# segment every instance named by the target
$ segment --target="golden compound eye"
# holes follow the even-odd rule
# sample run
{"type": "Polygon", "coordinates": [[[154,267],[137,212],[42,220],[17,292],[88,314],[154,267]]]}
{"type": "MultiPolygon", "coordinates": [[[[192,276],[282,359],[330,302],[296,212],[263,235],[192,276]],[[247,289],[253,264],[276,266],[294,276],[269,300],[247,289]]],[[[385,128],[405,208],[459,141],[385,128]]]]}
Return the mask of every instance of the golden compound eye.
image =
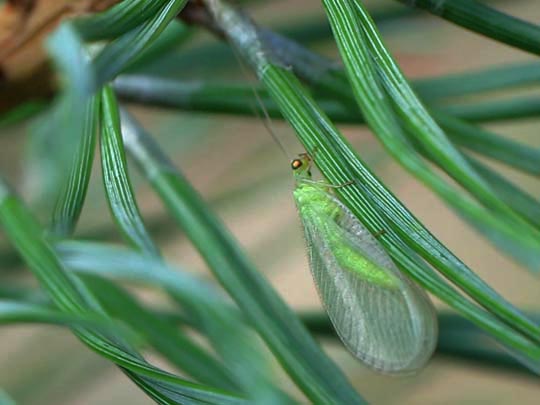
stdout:
{"type": "Polygon", "coordinates": [[[303,162],[299,159],[294,159],[291,163],[291,167],[293,170],[297,170],[299,168],[303,165],[303,162]]]}

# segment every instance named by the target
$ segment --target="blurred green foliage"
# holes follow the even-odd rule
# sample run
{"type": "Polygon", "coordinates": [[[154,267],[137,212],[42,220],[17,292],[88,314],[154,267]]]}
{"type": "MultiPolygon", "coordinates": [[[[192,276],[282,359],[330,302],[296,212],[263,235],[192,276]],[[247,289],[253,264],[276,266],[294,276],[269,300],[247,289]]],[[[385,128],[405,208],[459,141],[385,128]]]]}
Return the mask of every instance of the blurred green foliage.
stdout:
{"type": "MultiPolygon", "coordinates": [[[[489,121],[535,119],[540,108],[538,96],[518,96],[486,101],[475,97],[536,85],[539,78],[537,61],[408,82],[383,40],[377,27],[394,26],[417,15],[415,11],[394,6],[373,11],[357,0],[323,0],[326,18],[307,18],[303,24],[292,22],[278,32],[259,26],[230,5],[218,0],[188,5],[184,12],[205,16],[190,26],[175,17],[186,7],[186,0],[124,0],[105,12],[62,23],[47,41],[47,49],[62,79],[62,87],[51,106],[43,100],[29,102],[0,117],[2,129],[42,112],[32,125],[28,173],[39,179],[48,208],[49,227],[40,225],[44,204],[26,204],[3,178],[0,182],[0,223],[7,240],[0,258],[6,280],[0,290],[0,324],[30,323],[67,326],[90,350],[119,367],[148,397],[161,404],[295,403],[303,400],[296,391],[282,389],[280,382],[287,379],[312,403],[365,403],[339,366],[316,343],[312,334],[332,335],[330,325],[322,315],[299,317],[245,254],[232,234],[179,170],[169,153],[119,104],[129,102],[193,112],[254,116],[264,114],[288,123],[327,181],[338,185],[353,180],[353,185],[335,192],[372,233],[384,229],[381,242],[404,273],[456,311],[453,315],[442,314],[439,351],[452,358],[466,358],[492,368],[538,373],[540,369],[540,327],[535,316],[525,313],[500,295],[426,228],[372,171],[366,151],[356,151],[335,124],[367,125],[394,160],[432,191],[496,247],[533,272],[540,270],[540,206],[537,198],[487,162],[497,162],[537,177],[540,150],[507,138],[479,125],[489,121]],[[220,286],[175,267],[160,254],[160,244],[177,225],[200,254],[220,286]],[[101,170],[103,188],[99,192],[112,218],[110,225],[81,237],[76,231],[85,202],[92,198],[93,164],[101,170]],[[135,185],[142,177],[168,211],[166,218],[143,218],[135,185]],[[325,40],[337,45],[342,65],[307,48],[307,44],[325,40]],[[141,297],[132,285],[151,287],[170,299],[168,311],[141,297]],[[238,55],[254,72],[260,83],[235,80],[232,55],[238,55]],[[203,30],[218,31],[226,40],[226,44],[199,39],[203,30]],[[23,264],[38,281],[37,285],[9,270],[23,264]],[[153,351],[168,361],[170,368],[142,357],[153,351]],[[100,143],[100,162],[94,161],[95,144],[100,143]],[[285,373],[276,378],[276,362],[285,373]]],[[[413,4],[480,34],[532,53],[538,53],[539,28],[478,2],[420,1],[413,4]]],[[[192,148],[203,147],[194,125],[176,128],[182,156],[188,158],[192,148]]],[[[256,181],[244,189],[228,190],[235,197],[256,193],[256,181]]],[[[12,400],[0,390],[1,404],[12,400]]],[[[212,171],[214,161],[204,167],[212,171]]]]}

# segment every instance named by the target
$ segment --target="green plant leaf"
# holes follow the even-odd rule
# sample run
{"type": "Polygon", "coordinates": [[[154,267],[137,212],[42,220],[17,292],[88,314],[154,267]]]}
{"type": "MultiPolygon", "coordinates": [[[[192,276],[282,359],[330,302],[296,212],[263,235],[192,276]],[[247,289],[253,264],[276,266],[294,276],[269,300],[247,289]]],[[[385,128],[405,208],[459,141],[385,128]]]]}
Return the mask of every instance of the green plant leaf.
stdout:
{"type": "MultiPolygon", "coordinates": [[[[191,111],[224,113],[251,116],[267,114],[272,118],[283,119],[283,115],[264,87],[254,84],[241,82],[235,83],[210,81],[187,81],[140,75],[121,75],[115,81],[113,86],[117,94],[123,101],[191,111]],[[254,104],[253,91],[258,94],[259,103],[254,104]]],[[[536,163],[540,158],[540,150],[500,136],[494,133],[468,123],[458,118],[461,110],[457,111],[456,117],[447,114],[444,107],[439,107],[435,110],[431,110],[439,125],[445,129],[450,139],[458,145],[485,156],[502,162],[526,173],[537,174],[540,169],[536,163]]],[[[363,124],[364,120],[360,113],[345,107],[342,102],[319,96],[317,100],[319,105],[335,123],[348,123],[363,124]]],[[[300,73],[299,66],[292,64],[296,73],[300,73]]],[[[450,105],[446,108],[454,109],[455,105],[450,105]]],[[[346,89],[350,93],[350,86],[346,89]]]]}
{"type": "MultiPolygon", "coordinates": [[[[492,189],[495,196],[503,201],[517,213],[535,227],[540,228],[540,202],[491,168],[468,154],[464,153],[464,157],[467,159],[469,163],[492,189]]],[[[417,150],[427,159],[431,160],[437,166],[437,159],[432,155],[425,148],[413,139],[410,139],[417,150]]]]}
{"type": "Polygon", "coordinates": [[[95,83],[94,73],[80,38],[70,23],[65,22],[49,37],[46,43],[46,47],[61,74],[63,82],[63,91],[57,98],[51,108],[34,121],[31,128],[32,136],[29,162],[30,176],[36,177],[41,187],[40,191],[57,196],[59,185],[66,183],[66,173],[69,173],[73,163],[73,157],[81,140],[83,132],[83,126],[86,121],[88,95],[92,94],[95,83]]]}
{"type": "Polygon", "coordinates": [[[16,402],[10,397],[6,391],[1,388],[0,389],[0,405],[16,405],[16,402]]]}
{"type": "Polygon", "coordinates": [[[103,12],[80,18],[73,21],[74,26],[85,41],[94,41],[115,38],[137,27],[156,15],[157,13],[169,0],[155,0],[151,2],[144,0],[127,0],[114,5],[103,12]]]}
{"type": "MultiPolygon", "coordinates": [[[[513,65],[490,67],[475,71],[467,71],[463,73],[416,79],[411,79],[411,85],[423,100],[433,104],[448,98],[501,90],[528,85],[536,85],[540,76],[538,62],[526,62],[513,65]]],[[[258,32],[262,41],[284,65],[295,66],[295,72],[315,86],[319,83],[323,85],[316,89],[323,94],[341,96],[349,88],[344,69],[338,64],[325,57],[316,54],[296,42],[293,34],[286,37],[268,29],[262,28],[258,32]]],[[[372,14],[372,19],[377,22],[376,16],[372,14]]]]}
{"type": "Polygon", "coordinates": [[[106,46],[95,58],[93,62],[100,83],[102,84],[111,80],[122,71],[130,67],[145,49],[156,40],[166,27],[173,20],[186,4],[187,0],[168,0],[154,15],[145,22],[117,39],[106,46]]]}
{"type": "Polygon", "coordinates": [[[540,112],[540,98],[535,96],[524,96],[522,97],[515,97],[509,100],[502,100],[488,101],[480,103],[462,103],[445,107],[443,112],[471,122],[494,122],[532,117],[537,117],[540,112]]]}
{"type": "MultiPolygon", "coordinates": [[[[435,109],[432,113],[441,127],[449,131],[453,141],[476,152],[501,161],[528,173],[535,174],[538,170],[537,162],[540,158],[540,150],[523,145],[516,142],[504,139],[488,131],[480,129],[435,109]]],[[[279,56],[285,55],[286,61],[315,85],[342,98],[344,102],[352,99],[349,88],[342,79],[341,70],[339,75],[316,75],[317,70],[322,71],[328,70],[333,65],[318,55],[311,56],[310,52],[298,45],[285,38],[278,36],[267,30],[259,30],[261,37],[275,51],[275,44],[286,45],[282,48],[292,52],[302,60],[299,64],[288,54],[281,52],[279,56]]],[[[534,225],[538,224],[536,212],[537,205],[534,199],[500,176],[485,167],[479,167],[476,163],[474,167],[482,171],[482,175],[497,195],[518,213],[534,225]]],[[[420,148],[422,153],[426,154],[435,164],[439,164],[439,160],[425,146],[420,148]]],[[[414,146],[418,148],[423,146],[413,138],[414,146]]],[[[498,81],[493,78],[488,84],[498,81]]],[[[266,91],[262,93],[267,97],[266,91]]]]}
{"type": "MultiPolygon", "coordinates": [[[[290,403],[291,399],[271,385],[269,375],[270,371],[256,341],[248,332],[244,320],[239,311],[226,301],[220,292],[181,269],[174,268],[158,258],[142,255],[137,252],[122,248],[101,244],[86,242],[65,241],[56,245],[63,261],[67,267],[80,273],[96,275],[163,288],[179,304],[190,323],[197,326],[212,345],[213,349],[222,357],[237,382],[248,395],[258,401],[280,403],[290,403]]],[[[156,329],[149,323],[148,328],[156,329]]]]}
{"type": "Polygon", "coordinates": [[[470,168],[458,151],[454,148],[423,107],[410,88],[382,44],[374,26],[359,1],[338,2],[334,0],[325,0],[324,3],[356,100],[371,128],[395,159],[429,187],[481,232],[500,249],[534,271],[540,270],[540,232],[532,227],[498,199],[481,178],[470,168]],[[403,133],[401,125],[435,158],[440,166],[490,210],[484,209],[462,194],[436,174],[418,155],[403,133]],[[401,120],[396,119],[392,106],[396,107],[401,120]],[[379,61],[373,65],[372,54],[379,61]],[[390,100],[383,92],[388,92],[390,100]]]}
{"type": "MultiPolygon", "coordinates": [[[[455,314],[442,312],[438,314],[439,330],[439,339],[437,345],[436,354],[446,356],[453,360],[461,360],[477,365],[489,366],[491,370],[495,367],[505,371],[519,372],[538,377],[506,353],[482,330],[469,321],[455,314]]],[[[325,313],[300,313],[301,319],[312,333],[323,336],[338,338],[328,317],[325,313]]],[[[530,314],[530,318],[539,319],[538,314],[530,314]]]]}
{"type": "Polygon", "coordinates": [[[504,90],[509,88],[522,87],[529,85],[536,85],[540,80],[540,64],[535,61],[531,62],[515,63],[506,65],[490,67],[475,71],[468,71],[461,73],[429,78],[412,80],[413,88],[421,97],[425,101],[432,101],[444,98],[458,97],[487,92],[504,90]]]}
{"type": "Polygon", "coordinates": [[[117,285],[101,277],[86,275],[83,279],[86,285],[94,294],[107,313],[116,318],[121,319],[145,337],[149,344],[153,347],[169,361],[201,383],[219,388],[237,391],[238,387],[234,382],[233,378],[225,366],[195,343],[188,336],[159,319],[155,318],[155,315],[149,312],[131,295],[117,285]]]}
{"type": "Polygon", "coordinates": [[[111,214],[126,240],[136,248],[150,255],[159,255],[158,251],[147,232],[139,211],[129,176],[122,138],[119,113],[116,99],[112,90],[109,86],[105,86],[102,92],[102,117],[101,152],[103,181],[111,214]]]}
{"type": "Polygon", "coordinates": [[[309,154],[315,156],[314,161],[331,184],[344,184],[355,178],[354,184],[336,189],[336,193],[373,234],[385,230],[379,238],[401,269],[424,287],[460,312],[464,316],[487,330],[497,339],[504,344],[532,370],[539,371],[540,349],[538,338],[540,328],[502,298],[488,286],[431,235],[376,178],[367,168],[299,82],[289,69],[270,63],[267,52],[257,35],[257,28],[243,16],[221,3],[213,3],[209,5],[217,24],[227,33],[228,38],[251,64],[293,128],[309,154]],[[424,263],[412,249],[416,251],[438,270],[499,318],[495,318],[471,303],[445,282],[424,263]]]}
{"type": "MultiPolygon", "coordinates": [[[[528,373],[530,370],[525,369],[521,364],[498,347],[484,332],[468,321],[454,314],[446,313],[442,313],[439,318],[440,331],[441,331],[437,349],[439,353],[444,355],[462,359],[466,361],[473,361],[491,367],[496,366],[508,370],[523,372],[528,373]]],[[[528,314],[529,317],[537,322],[539,318],[533,314],[528,314]]],[[[533,375],[534,379],[538,376],[533,375]]]]}
{"type": "MultiPolygon", "coordinates": [[[[161,215],[142,221],[128,173],[117,102],[107,83],[116,78],[115,87],[126,100],[196,111],[223,112],[253,116],[253,87],[260,96],[258,110],[288,121],[327,181],[336,184],[355,182],[334,192],[383,244],[401,270],[460,314],[440,317],[441,337],[439,351],[459,359],[467,357],[489,366],[525,369],[540,375],[540,328],[537,317],[523,313],[499,295],[438,241],[367,168],[330,121],[365,124],[353,95],[359,88],[349,82],[351,60],[363,52],[363,61],[352,68],[371,77],[361,98],[372,97],[364,104],[378,112],[389,133],[383,140],[419,177],[425,176],[465,219],[496,242],[532,263],[540,245],[540,202],[476,156],[481,155],[532,175],[539,175],[540,150],[505,138],[471,123],[536,118],[540,110],[540,97],[506,97],[501,100],[456,98],[538,84],[538,63],[534,62],[412,81],[409,85],[385,49],[372,21],[359,2],[323,0],[341,10],[336,18],[342,41],[349,41],[345,59],[348,69],[303,47],[331,38],[331,27],[321,16],[303,22],[296,18],[284,31],[305,41],[303,46],[252,24],[248,18],[216,0],[196,2],[185,16],[177,16],[186,0],[123,0],[105,11],[62,24],[47,44],[61,92],[34,127],[34,148],[29,160],[39,177],[26,177],[24,184],[44,204],[57,198],[50,231],[38,224],[33,215],[46,215],[51,209],[30,211],[0,177],[0,223],[9,243],[0,247],[0,260],[9,279],[0,289],[0,323],[35,322],[65,325],[88,347],[115,364],[155,402],[163,404],[296,403],[275,385],[262,343],[267,345],[311,403],[363,403],[339,369],[322,353],[303,327],[244,256],[232,238],[184,178],[136,123],[127,118],[127,147],[175,220],[161,215]],[[86,196],[95,140],[90,127],[99,125],[103,126],[101,153],[106,196],[118,226],[99,226],[80,234],[107,241],[115,237],[119,227],[130,247],[58,239],[72,235],[86,196]],[[162,240],[167,237],[178,222],[212,269],[234,302],[219,289],[165,263],[147,230],[162,240]],[[187,49],[175,50],[197,31],[177,17],[222,34],[255,70],[263,86],[243,83],[168,80],[163,77],[230,77],[235,53],[225,44],[207,43],[202,35],[187,49]],[[123,286],[132,283],[163,289],[177,307],[165,310],[145,304],[123,286]],[[195,383],[146,362],[139,350],[156,350],[195,383]],[[20,265],[27,265],[39,281],[40,289],[22,277],[20,265]],[[122,72],[143,72],[162,76],[115,77],[122,72]],[[467,189],[453,187],[439,167],[467,189]],[[491,340],[500,343],[513,357],[505,355],[491,340]],[[84,41],[112,40],[87,46],[84,41]],[[309,84],[309,89],[300,84],[296,75],[309,84]]],[[[540,29],[476,2],[424,0],[419,7],[440,7],[446,18],[534,52],[540,29]]],[[[272,174],[217,193],[221,200],[240,202],[246,189],[252,196],[272,174]]],[[[0,118],[0,126],[17,122],[38,111],[32,104],[0,118]]],[[[420,13],[396,4],[396,9],[377,6],[386,21],[420,13]]],[[[367,122],[373,127],[373,114],[367,113],[367,122]]],[[[402,23],[388,27],[399,31],[402,23]]]]}
{"type": "Polygon", "coordinates": [[[172,266],[155,257],[144,255],[139,252],[122,247],[102,243],[67,240],[58,242],[54,245],[63,262],[68,268],[81,273],[86,273],[140,284],[160,287],[175,296],[178,302],[185,303],[190,306],[200,305],[207,307],[210,313],[212,308],[223,308],[223,312],[232,310],[230,304],[226,304],[222,295],[203,281],[191,275],[183,269],[172,266]]]}
{"type": "MultiPolygon", "coordinates": [[[[0,223],[9,239],[23,257],[40,283],[60,310],[69,314],[80,315],[95,313],[104,314],[103,310],[93,295],[79,279],[66,272],[49,243],[45,240],[42,229],[29,211],[11,191],[4,181],[0,179],[0,223]]],[[[88,328],[77,327],[72,330],[88,347],[120,366],[127,375],[146,392],[153,395],[159,395],[161,403],[168,404],[185,403],[178,401],[178,398],[194,399],[217,404],[229,404],[244,403],[242,399],[220,390],[189,382],[153,366],[148,363],[118,335],[105,335],[88,328]]]]}
{"type": "MultiPolygon", "coordinates": [[[[509,140],[503,139],[494,133],[466,123],[463,117],[474,121],[495,120],[530,117],[539,115],[538,102],[529,98],[516,98],[494,102],[464,103],[446,105],[430,104],[430,112],[440,126],[446,130],[451,140],[478,153],[497,159],[518,169],[533,174],[537,174],[538,168],[537,162],[540,157],[540,150],[509,140]]],[[[295,73],[310,83],[318,93],[323,93],[342,101],[343,106],[354,105],[355,101],[343,70],[336,67],[337,63],[315,54],[291,40],[264,29],[260,29],[259,34],[264,43],[281,62],[294,68],[295,73]]],[[[510,85],[525,84],[534,84],[538,74],[537,63],[527,65],[447,76],[421,81],[419,86],[415,80],[412,86],[419,89],[422,97],[431,97],[427,90],[437,91],[439,85],[443,86],[436,98],[469,93],[475,91],[496,90],[510,85]]],[[[169,88],[162,97],[152,94],[148,81],[153,79],[145,79],[146,87],[134,85],[152,101],[164,102],[165,106],[168,100],[181,103],[180,93],[187,94],[185,104],[193,103],[195,108],[203,109],[207,106],[217,111],[221,108],[234,110],[239,108],[236,104],[229,106],[219,104],[218,85],[214,88],[211,84],[202,83],[197,87],[175,85],[171,82],[169,88]]],[[[354,118],[326,100],[318,97],[322,107],[333,120],[340,122],[354,122],[354,118]]],[[[275,105],[267,101],[267,92],[257,88],[262,100],[269,110],[270,116],[278,116],[275,105]]],[[[222,87],[223,94],[228,91],[235,95],[235,101],[245,96],[237,86],[222,87]]],[[[131,81],[127,79],[128,97],[134,95],[134,88],[130,90],[131,81]]],[[[156,93],[163,89],[158,81],[156,85],[156,93]]],[[[364,122],[358,114],[358,123],[364,122]]]]}
{"type": "Polygon", "coordinates": [[[99,113],[100,102],[99,97],[92,97],[86,104],[86,113],[84,118],[78,147],[73,157],[73,162],[61,191],[57,198],[52,215],[51,232],[58,237],[70,236],[73,232],[83,207],[91,174],[95,148],[96,135],[99,113]]]}
{"type": "Polygon", "coordinates": [[[192,38],[194,32],[190,27],[178,20],[172,20],[155,41],[152,43],[143,51],[139,55],[129,66],[125,71],[128,72],[135,72],[140,69],[145,70],[150,68],[155,65],[160,65],[160,60],[168,55],[172,54],[176,50],[180,48],[192,38]]]}
{"type": "MultiPolygon", "coordinates": [[[[44,109],[48,105],[42,101],[29,101],[3,113],[0,117],[0,129],[4,129],[17,124],[29,118],[33,117],[44,109]]],[[[7,131],[3,133],[8,135],[11,131],[7,131]]]]}
{"type": "Polygon", "coordinates": [[[540,149],[536,148],[503,138],[493,133],[443,113],[433,112],[433,116],[437,119],[437,122],[447,130],[452,140],[457,144],[475,152],[499,161],[504,163],[514,168],[533,175],[540,175],[540,168],[538,164],[540,157],[540,149]]]}
{"type": "Polygon", "coordinates": [[[469,157],[470,162],[476,169],[492,187],[494,191],[498,194],[500,198],[515,208],[516,211],[520,212],[522,216],[538,227],[540,227],[540,201],[539,201],[531,195],[517,187],[511,182],[504,177],[488,167],[476,159],[469,157]]]}
{"type": "Polygon", "coordinates": [[[124,140],[127,149],[162,200],[173,217],[179,224],[198,250],[222,285],[236,302],[248,320],[258,332],[287,372],[302,391],[314,402],[335,403],[364,403],[361,398],[348,383],[342,373],[320,349],[292,312],[241,252],[236,243],[187,181],[174,167],[160,150],[133,120],[124,114],[122,123],[124,140]]]}
{"type": "MultiPolygon", "coordinates": [[[[392,101],[402,118],[401,122],[408,129],[410,134],[433,156],[441,168],[489,208],[497,210],[511,218],[514,214],[495,197],[487,185],[468,163],[464,156],[456,149],[424,107],[414,92],[398,66],[384,45],[381,37],[367,11],[360,1],[354,1],[359,24],[364,32],[366,45],[363,47],[358,38],[354,38],[350,41],[343,41],[341,47],[350,49],[354,47],[360,49],[365,48],[364,57],[364,64],[368,64],[370,50],[372,59],[377,61],[375,68],[381,77],[381,81],[392,101]]],[[[355,68],[354,64],[362,63],[361,57],[356,59],[351,58],[347,66],[351,65],[349,72],[349,78],[352,83],[357,80],[357,75],[350,72],[355,68]]],[[[334,25],[335,32],[339,29],[337,25],[334,25]]],[[[326,3],[330,8],[331,1],[326,3]]],[[[355,71],[361,71],[358,67],[355,71]]]]}
{"type": "Polygon", "coordinates": [[[445,19],[463,27],[488,37],[529,52],[540,55],[540,27],[531,23],[519,19],[498,11],[475,0],[416,0],[412,2],[407,0],[398,0],[408,5],[424,9],[437,16],[445,19]]]}
{"type": "Polygon", "coordinates": [[[357,179],[354,185],[336,190],[340,197],[374,234],[384,228],[385,234],[379,238],[401,269],[434,294],[468,318],[490,331],[497,339],[520,352],[525,351],[530,358],[527,364],[534,370],[538,370],[539,346],[516,332],[521,331],[535,341],[539,327],[529,320],[482,281],[429,233],[369,171],[300,85],[288,71],[274,66],[268,66],[262,79],[283,109],[285,115],[294,128],[309,154],[313,155],[316,149],[317,165],[332,184],[344,184],[352,178],[357,179]],[[424,264],[411,248],[415,249],[448,278],[458,285],[475,300],[481,302],[485,308],[507,322],[511,328],[505,326],[471,304],[434,274],[432,270],[424,264]]]}
{"type": "Polygon", "coordinates": [[[2,299],[0,302],[0,324],[4,325],[18,323],[37,323],[52,324],[68,326],[79,326],[92,327],[99,330],[110,330],[119,333],[121,329],[113,323],[111,319],[93,314],[72,314],[61,312],[52,308],[45,308],[41,305],[19,301],[2,299]]]}

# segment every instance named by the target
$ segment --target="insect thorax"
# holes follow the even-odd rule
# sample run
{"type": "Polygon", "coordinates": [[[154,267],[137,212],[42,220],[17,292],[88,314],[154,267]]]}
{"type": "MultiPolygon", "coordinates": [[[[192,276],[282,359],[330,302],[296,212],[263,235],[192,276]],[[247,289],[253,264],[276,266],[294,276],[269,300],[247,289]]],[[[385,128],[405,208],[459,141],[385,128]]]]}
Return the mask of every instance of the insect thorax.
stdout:
{"type": "Polygon", "coordinates": [[[330,198],[328,194],[323,188],[325,186],[318,186],[320,185],[304,182],[298,182],[296,188],[293,193],[295,199],[299,210],[303,213],[307,213],[309,211],[313,211],[320,215],[324,215],[328,218],[333,218],[337,215],[339,215],[340,210],[337,204],[330,198]]]}

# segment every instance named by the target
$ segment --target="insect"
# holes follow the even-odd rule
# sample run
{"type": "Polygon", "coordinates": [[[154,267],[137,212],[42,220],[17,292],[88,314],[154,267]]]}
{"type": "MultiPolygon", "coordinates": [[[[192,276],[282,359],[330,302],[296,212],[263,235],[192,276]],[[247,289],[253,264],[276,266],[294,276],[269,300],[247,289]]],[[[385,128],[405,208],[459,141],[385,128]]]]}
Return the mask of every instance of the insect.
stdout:
{"type": "Polygon", "coordinates": [[[302,222],[307,243],[311,271],[321,300],[339,337],[351,353],[373,369],[385,373],[412,373],[423,367],[432,355],[437,338],[437,321],[433,305],[424,291],[417,286],[400,272],[380,243],[342,203],[327,190],[332,186],[311,179],[311,158],[306,154],[302,154],[291,163],[296,182],[294,197],[302,222]]]}

